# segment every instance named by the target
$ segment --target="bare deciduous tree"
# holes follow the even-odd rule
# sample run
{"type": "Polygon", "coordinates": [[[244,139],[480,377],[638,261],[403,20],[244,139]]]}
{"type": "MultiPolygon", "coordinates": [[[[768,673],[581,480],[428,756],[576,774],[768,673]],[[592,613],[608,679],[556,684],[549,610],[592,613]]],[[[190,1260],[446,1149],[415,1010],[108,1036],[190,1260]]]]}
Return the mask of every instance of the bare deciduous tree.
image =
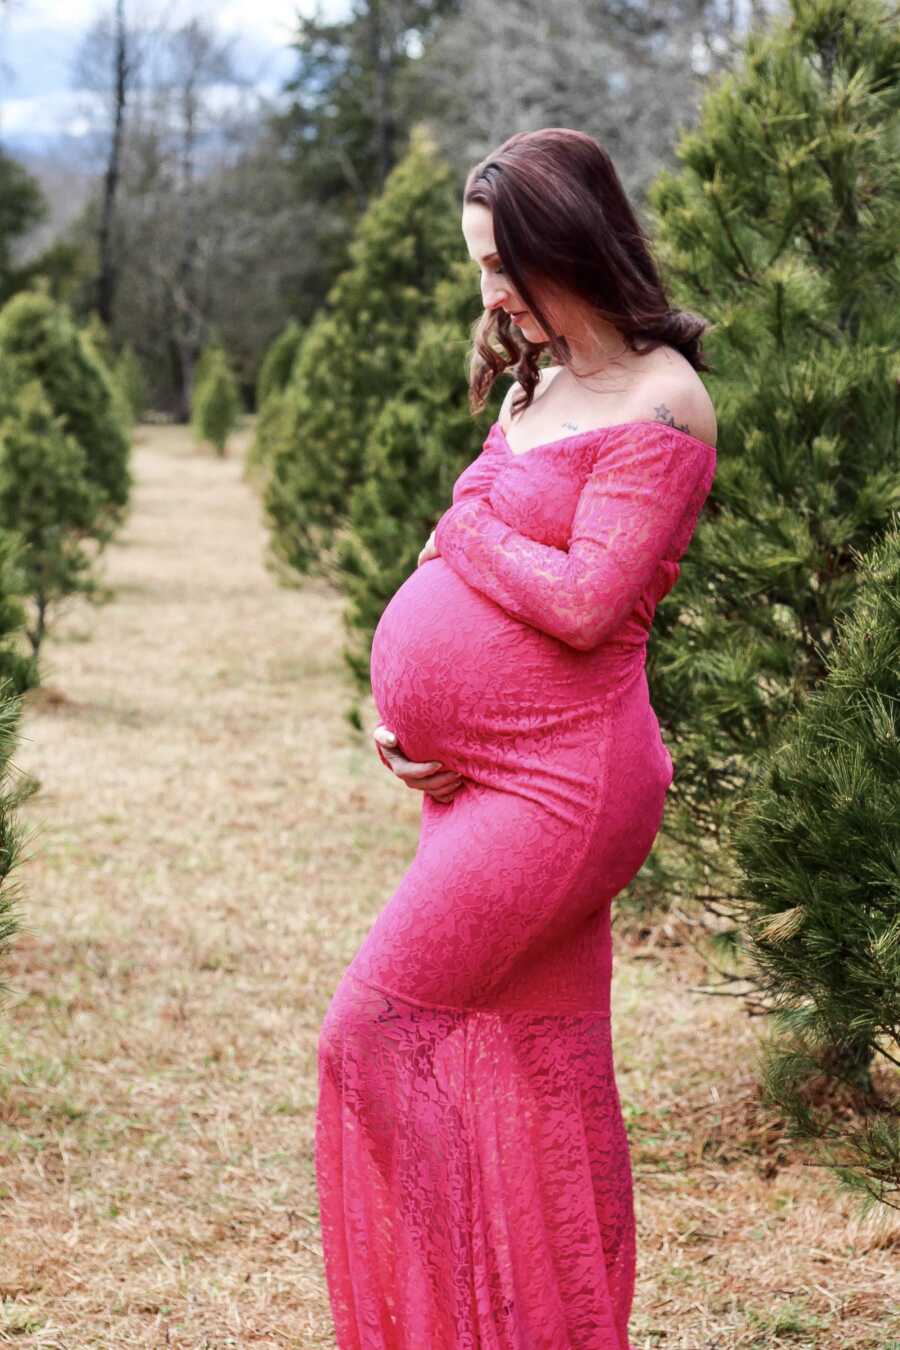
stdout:
{"type": "Polygon", "coordinates": [[[116,235],[116,214],[121,180],[127,117],[131,102],[138,88],[142,69],[153,41],[158,39],[160,20],[149,18],[145,11],[139,17],[132,12],[133,6],[126,13],[126,0],[113,0],[112,4],[100,12],[86,33],[77,51],[73,67],[73,78],[76,88],[84,93],[83,115],[91,129],[87,138],[88,148],[98,155],[102,163],[102,186],[97,225],[98,266],[93,302],[103,322],[108,326],[113,323],[116,287],[122,261],[116,235]]]}

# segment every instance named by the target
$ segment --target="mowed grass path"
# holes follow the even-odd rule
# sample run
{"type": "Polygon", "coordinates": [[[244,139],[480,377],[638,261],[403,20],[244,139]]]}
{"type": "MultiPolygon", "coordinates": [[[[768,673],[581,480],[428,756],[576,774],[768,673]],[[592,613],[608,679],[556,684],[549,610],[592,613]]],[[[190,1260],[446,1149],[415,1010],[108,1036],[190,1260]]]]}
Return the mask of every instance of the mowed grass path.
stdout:
{"type": "MultiPolygon", "coordinates": [[[[312,1154],[317,1029],[339,975],[413,855],[421,799],[383,769],[368,737],[344,717],[352,697],[341,664],[341,601],[320,582],[280,588],[263,565],[265,534],[257,496],[242,474],[243,433],[224,462],[193,444],[184,428],[141,428],[132,515],[103,564],[115,598],[100,608],[74,602],[46,644],[44,689],[29,700],[17,762],[43,785],[22,814],[35,832],[21,877],[26,922],[3,972],[13,995],[0,1023],[0,1343],[40,1346],[334,1346],[320,1255],[312,1154]]],[[[671,922],[644,933],[618,917],[614,1010],[619,1085],[632,1142],[639,1224],[639,1280],[633,1327],[634,1350],[722,1350],[780,1345],[885,1350],[900,1334],[890,1311],[897,1303],[900,1230],[889,1214],[862,1220],[822,1169],[805,1166],[755,1092],[752,1063],[758,1031],[735,1000],[700,996],[703,970],[671,922]]]]}

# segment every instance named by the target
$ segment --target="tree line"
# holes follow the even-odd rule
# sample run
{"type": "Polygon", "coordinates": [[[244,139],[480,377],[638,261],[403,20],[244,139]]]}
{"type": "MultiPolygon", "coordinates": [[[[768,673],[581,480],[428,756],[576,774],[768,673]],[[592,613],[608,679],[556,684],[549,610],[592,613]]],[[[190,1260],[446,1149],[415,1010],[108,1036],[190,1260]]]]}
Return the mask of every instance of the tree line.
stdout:
{"type": "Polygon", "coordinates": [[[760,23],[767,12],[761,0],[673,0],[592,6],[565,0],[548,10],[533,0],[509,0],[499,9],[491,0],[358,0],[340,22],[299,16],[291,49],[296,69],[277,96],[261,94],[251,81],[238,44],[177,0],[115,0],[99,6],[76,55],[72,84],[84,92],[84,167],[94,181],[88,205],[32,269],[49,278],[53,297],[69,302],[80,323],[96,310],[118,350],[129,345],[147,373],[149,404],[187,423],[192,414],[196,364],[215,333],[228,351],[245,405],[252,408],[263,353],[291,317],[308,323],[347,263],[349,243],[372,198],[382,192],[415,123],[426,119],[457,182],[481,149],[512,129],[564,123],[596,133],[622,165],[627,189],[638,199],[672,151],[672,137],[658,128],[692,120],[703,84],[728,65],[751,17],[760,23]]]}

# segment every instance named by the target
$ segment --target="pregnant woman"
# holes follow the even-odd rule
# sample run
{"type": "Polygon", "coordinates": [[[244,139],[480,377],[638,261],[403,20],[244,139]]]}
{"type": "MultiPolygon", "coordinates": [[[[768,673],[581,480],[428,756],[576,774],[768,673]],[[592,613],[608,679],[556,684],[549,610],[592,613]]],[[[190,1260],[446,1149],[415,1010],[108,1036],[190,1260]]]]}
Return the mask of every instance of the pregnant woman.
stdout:
{"type": "Polygon", "coordinates": [[[477,458],[461,473],[416,569],[388,603],[373,638],[371,676],[384,762],[424,791],[418,851],[340,981],[320,1029],[316,1161],[325,1269],[339,1350],[630,1350],[628,1325],[635,1283],[635,1230],[631,1170],[610,1042],[611,902],[645,862],[658,830],[674,769],[649,700],[644,655],[656,604],[673,586],[716,469],[714,412],[701,379],[703,318],[670,308],[645,238],[605,150],[584,133],[555,128],[514,135],[467,175],[461,224],[469,254],[480,271],[483,303],[470,368],[470,407],[479,412],[496,377],[510,369],[516,377],[477,458]]]}

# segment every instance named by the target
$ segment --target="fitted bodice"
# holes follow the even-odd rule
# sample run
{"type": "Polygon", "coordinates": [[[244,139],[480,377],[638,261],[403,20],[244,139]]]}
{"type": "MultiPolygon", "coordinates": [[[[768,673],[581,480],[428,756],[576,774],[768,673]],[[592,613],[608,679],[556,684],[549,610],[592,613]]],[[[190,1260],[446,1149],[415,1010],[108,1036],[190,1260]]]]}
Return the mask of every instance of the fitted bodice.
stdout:
{"type": "MultiPolygon", "coordinates": [[[[461,472],[454,485],[451,498],[454,504],[468,497],[485,496],[496,514],[511,528],[535,541],[559,549],[568,549],[575,512],[586,482],[604,454],[604,446],[621,438],[622,432],[642,427],[676,433],[679,439],[708,451],[714,464],[715,449],[699,439],[657,422],[638,421],[591,429],[519,452],[513,452],[498,420],[490,427],[480,455],[461,472]]],[[[614,637],[618,646],[645,646],[658,602],[673,588],[680,574],[679,558],[686,548],[695,524],[694,512],[687,512],[683,528],[672,537],[671,557],[660,558],[651,581],[637,598],[636,605],[614,637]]]]}
{"type": "Polygon", "coordinates": [[[565,795],[571,807],[583,810],[594,788],[582,747],[597,732],[608,705],[633,685],[643,672],[646,645],[657,602],[676,584],[679,562],[710,481],[714,449],[663,424],[596,429],[514,455],[498,423],[493,423],[480,454],[455,480],[451,504],[435,531],[440,556],[424,561],[398,589],[382,615],[371,643],[371,684],[377,712],[412,760],[438,760],[480,781],[509,784],[548,799],[565,776],[565,795]],[[532,775],[522,773],[522,756],[531,752],[532,775]]]}

